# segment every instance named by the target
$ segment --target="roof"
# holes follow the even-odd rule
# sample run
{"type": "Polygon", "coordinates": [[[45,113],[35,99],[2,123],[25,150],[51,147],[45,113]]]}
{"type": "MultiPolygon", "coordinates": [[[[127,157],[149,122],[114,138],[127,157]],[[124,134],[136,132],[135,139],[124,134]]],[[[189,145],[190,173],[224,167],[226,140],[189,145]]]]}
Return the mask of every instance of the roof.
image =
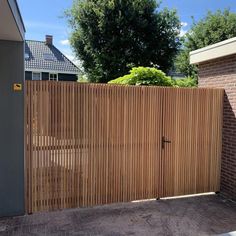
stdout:
{"type": "Polygon", "coordinates": [[[73,74],[77,74],[78,72],[78,68],[64,55],[53,45],[47,45],[45,42],[41,41],[26,40],[25,43],[25,54],[28,54],[28,58],[25,58],[25,70],[28,71],[35,71],[35,70],[43,72],[52,72],[73,74]],[[45,57],[50,58],[51,56],[51,59],[45,59],[45,57]]]}
{"type": "Polygon", "coordinates": [[[0,1],[0,40],[16,41],[23,42],[25,37],[25,29],[22,17],[16,0],[3,0],[5,1],[0,1]]]}
{"type": "Polygon", "coordinates": [[[20,21],[19,25],[20,24],[22,24],[18,27],[21,29],[19,29],[23,35],[26,31],[26,30],[23,19],[21,15],[20,9],[18,4],[17,0],[8,0],[9,5],[13,6],[12,7],[12,11],[14,15],[15,13],[16,17],[15,18],[17,22],[20,21]],[[14,5],[15,7],[17,9],[14,9],[14,5]],[[17,12],[17,13],[15,12],[16,10],[17,12]]]}
{"type": "Polygon", "coordinates": [[[198,64],[207,61],[223,57],[228,56],[234,54],[236,54],[236,37],[229,39],[200,49],[190,52],[190,64],[198,64]]]}

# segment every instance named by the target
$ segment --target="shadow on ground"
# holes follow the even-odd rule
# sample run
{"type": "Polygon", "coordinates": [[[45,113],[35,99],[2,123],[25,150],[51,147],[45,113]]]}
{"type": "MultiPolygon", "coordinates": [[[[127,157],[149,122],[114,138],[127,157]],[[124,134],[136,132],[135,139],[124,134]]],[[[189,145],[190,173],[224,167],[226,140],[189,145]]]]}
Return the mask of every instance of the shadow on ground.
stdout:
{"type": "Polygon", "coordinates": [[[217,235],[226,234],[229,232],[236,231],[236,203],[225,200],[219,196],[214,195],[202,196],[187,198],[153,201],[133,203],[129,203],[115,204],[90,208],[84,208],[45,213],[39,213],[27,216],[0,219],[0,235],[84,235],[109,235],[113,236],[124,235],[138,235],[142,236],[161,235],[184,235],[188,236],[193,235],[217,235]]]}

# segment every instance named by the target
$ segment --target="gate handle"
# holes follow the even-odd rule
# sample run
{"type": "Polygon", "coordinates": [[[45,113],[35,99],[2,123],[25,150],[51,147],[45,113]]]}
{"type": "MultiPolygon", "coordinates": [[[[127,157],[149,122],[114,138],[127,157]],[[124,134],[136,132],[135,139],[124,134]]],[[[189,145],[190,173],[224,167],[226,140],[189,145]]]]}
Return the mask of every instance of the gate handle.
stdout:
{"type": "Polygon", "coordinates": [[[162,149],[164,149],[165,145],[165,143],[171,143],[171,141],[170,140],[166,140],[164,136],[162,138],[162,149]]]}

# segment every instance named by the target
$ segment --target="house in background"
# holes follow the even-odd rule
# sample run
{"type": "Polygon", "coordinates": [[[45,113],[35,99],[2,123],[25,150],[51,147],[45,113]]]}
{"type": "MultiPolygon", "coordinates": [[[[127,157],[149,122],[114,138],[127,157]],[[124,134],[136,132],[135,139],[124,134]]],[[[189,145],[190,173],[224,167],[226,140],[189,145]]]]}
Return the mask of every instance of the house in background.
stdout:
{"type": "Polygon", "coordinates": [[[27,40],[25,42],[25,80],[43,80],[64,81],[77,81],[79,69],[64,55],[53,45],[53,36],[46,35],[45,42],[41,41],[27,40]]]}

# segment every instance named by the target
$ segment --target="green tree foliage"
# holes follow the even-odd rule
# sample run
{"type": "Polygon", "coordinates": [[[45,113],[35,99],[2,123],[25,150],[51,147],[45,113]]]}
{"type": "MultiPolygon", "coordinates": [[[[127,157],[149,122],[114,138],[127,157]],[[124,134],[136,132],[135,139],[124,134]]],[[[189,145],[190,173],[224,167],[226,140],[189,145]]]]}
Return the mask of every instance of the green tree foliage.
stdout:
{"type": "Polygon", "coordinates": [[[132,85],[136,85],[157,86],[161,86],[180,87],[195,87],[196,85],[196,80],[189,78],[175,80],[168,76],[162,71],[155,68],[143,67],[135,67],[130,70],[130,73],[124,76],[108,82],[110,84],[115,84],[132,85]]]}
{"type": "Polygon", "coordinates": [[[197,81],[196,79],[191,77],[187,77],[187,78],[180,79],[176,79],[174,85],[176,87],[187,87],[185,88],[190,87],[197,87],[197,81]]]}
{"type": "Polygon", "coordinates": [[[187,76],[196,77],[197,70],[196,66],[190,65],[189,62],[189,55],[190,51],[196,50],[203,47],[225,40],[236,36],[236,14],[231,12],[228,10],[221,11],[219,9],[216,13],[208,12],[206,16],[201,20],[197,23],[194,22],[189,32],[185,35],[183,47],[181,51],[177,57],[175,65],[178,71],[186,75],[187,76]]]}
{"type": "Polygon", "coordinates": [[[176,11],[167,9],[159,10],[159,4],[154,0],[74,0],[72,8],[66,12],[72,31],[70,42],[76,54],[83,62],[83,66],[91,82],[107,82],[123,75],[127,74],[130,68],[137,66],[157,66],[164,71],[167,72],[172,65],[180,44],[178,36],[180,31],[181,24],[177,16],[176,11]]]}

